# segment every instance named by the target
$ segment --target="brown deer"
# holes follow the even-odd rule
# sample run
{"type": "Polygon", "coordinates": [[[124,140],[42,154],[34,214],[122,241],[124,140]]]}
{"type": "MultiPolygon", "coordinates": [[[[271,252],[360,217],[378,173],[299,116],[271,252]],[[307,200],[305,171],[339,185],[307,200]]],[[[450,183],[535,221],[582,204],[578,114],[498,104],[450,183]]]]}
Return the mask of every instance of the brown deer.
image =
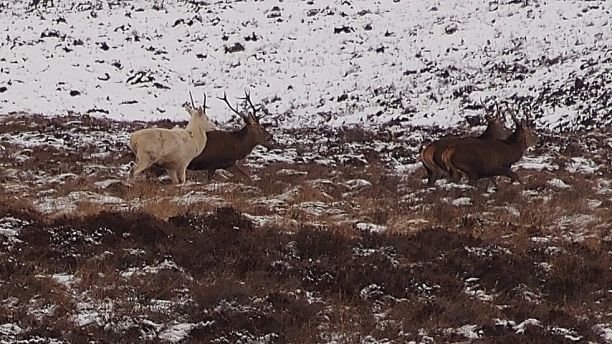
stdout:
{"type": "Polygon", "coordinates": [[[463,140],[470,139],[485,141],[497,139],[505,139],[510,135],[510,131],[503,125],[503,120],[498,111],[496,115],[486,114],[485,117],[487,123],[487,127],[485,131],[475,138],[465,137],[449,137],[440,139],[433,142],[424,147],[420,154],[420,159],[427,172],[428,178],[427,185],[433,185],[437,179],[442,177],[449,178],[450,174],[449,168],[443,163],[442,154],[448,147],[463,140]]]}
{"type": "Polygon", "coordinates": [[[442,154],[442,159],[444,164],[449,167],[452,180],[457,180],[464,176],[468,178],[470,184],[474,184],[478,179],[483,178],[499,176],[507,176],[513,181],[522,182],[521,178],[511,169],[512,164],[521,159],[527,149],[537,143],[537,137],[528,118],[519,121],[513,114],[512,118],[516,125],[514,132],[507,138],[503,140],[465,140],[454,144],[448,147],[442,154]]]}
{"type": "Polygon", "coordinates": [[[215,130],[207,132],[208,142],[202,153],[193,159],[187,167],[190,170],[207,170],[209,180],[212,180],[214,173],[218,169],[232,170],[241,174],[250,180],[249,174],[236,165],[237,161],[246,158],[257,145],[261,145],[267,148],[272,148],[275,143],[273,137],[259,122],[260,117],[257,116],[257,111],[262,110],[252,103],[249,93],[245,91],[245,97],[243,99],[251,109],[251,113],[244,114],[232,107],[227,98],[226,92],[222,99],[233,112],[239,115],[245,121],[245,126],[240,130],[231,132],[229,131],[215,130]]]}

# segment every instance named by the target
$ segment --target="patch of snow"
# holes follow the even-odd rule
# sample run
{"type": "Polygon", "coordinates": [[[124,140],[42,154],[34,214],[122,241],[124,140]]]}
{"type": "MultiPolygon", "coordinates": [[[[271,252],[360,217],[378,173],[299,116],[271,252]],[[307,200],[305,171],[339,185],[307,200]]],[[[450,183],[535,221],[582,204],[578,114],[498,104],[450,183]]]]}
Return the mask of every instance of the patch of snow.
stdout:
{"type": "Polygon", "coordinates": [[[555,188],[560,189],[567,189],[571,188],[571,186],[567,184],[562,180],[557,178],[550,179],[552,180],[547,181],[547,184],[555,188]]]}
{"type": "Polygon", "coordinates": [[[281,169],[276,172],[276,175],[281,176],[301,176],[308,175],[308,172],[295,170],[296,169],[281,169]]]}
{"type": "Polygon", "coordinates": [[[375,255],[380,255],[386,258],[394,266],[399,266],[400,262],[397,259],[397,254],[394,247],[390,247],[368,248],[357,247],[353,247],[353,255],[356,257],[367,257],[375,255]]]}
{"type": "Polygon", "coordinates": [[[176,323],[166,327],[158,336],[162,341],[173,343],[177,343],[186,338],[189,334],[192,329],[197,326],[197,324],[191,323],[176,323]]]}
{"type": "Polygon", "coordinates": [[[587,207],[592,210],[599,208],[603,203],[602,201],[595,199],[588,199],[586,200],[587,204],[587,207]]]}
{"type": "Polygon", "coordinates": [[[20,334],[23,330],[21,327],[16,324],[9,323],[5,323],[5,324],[0,325],[0,335],[7,336],[14,336],[20,334]]]}
{"type": "Polygon", "coordinates": [[[518,324],[512,327],[516,332],[517,334],[521,334],[525,332],[527,326],[536,326],[541,327],[541,322],[538,320],[533,318],[529,318],[518,324]]]}
{"type": "Polygon", "coordinates": [[[225,206],[229,205],[229,202],[220,196],[212,195],[208,192],[200,191],[196,191],[192,190],[183,195],[177,196],[169,199],[174,203],[185,206],[197,204],[206,204],[218,207],[225,206]]]}
{"type": "Polygon", "coordinates": [[[384,289],[380,286],[376,284],[371,284],[361,289],[359,294],[362,299],[365,300],[375,300],[379,299],[385,295],[384,289]]]}
{"type": "Polygon", "coordinates": [[[596,194],[607,195],[608,195],[612,194],[612,182],[611,180],[603,179],[599,179],[597,183],[597,188],[596,186],[597,191],[596,194]]]}
{"type": "Polygon", "coordinates": [[[447,182],[443,180],[437,180],[436,182],[436,186],[445,190],[450,190],[454,189],[461,190],[467,190],[474,189],[473,185],[448,182],[447,182]]]}
{"type": "Polygon", "coordinates": [[[158,273],[163,270],[170,270],[183,272],[188,278],[192,278],[187,274],[186,274],[183,268],[179,266],[173,261],[167,259],[155,266],[150,266],[148,265],[141,268],[132,267],[125,270],[120,273],[122,277],[126,278],[130,278],[134,276],[143,276],[149,274],[154,274],[158,273]]]}
{"type": "Polygon", "coordinates": [[[79,279],[74,276],[73,274],[61,273],[56,273],[51,276],[54,281],[65,286],[67,289],[71,288],[73,284],[79,280],[79,279]]]}
{"type": "Polygon", "coordinates": [[[73,316],[75,324],[80,327],[86,326],[92,324],[102,326],[112,317],[114,305],[111,300],[107,300],[102,303],[98,303],[91,301],[83,300],[77,303],[76,310],[77,314],[73,316]]]}
{"type": "Polygon", "coordinates": [[[575,330],[573,330],[560,327],[554,327],[550,330],[554,335],[558,335],[562,336],[566,339],[576,342],[581,340],[584,337],[579,335],[578,334],[575,330]]]}
{"type": "Polygon", "coordinates": [[[470,197],[462,197],[455,199],[452,201],[451,202],[452,205],[457,206],[470,206],[472,205],[472,201],[470,197]]]}
{"type": "Polygon", "coordinates": [[[251,205],[256,206],[262,207],[276,212],[282,212],[289,207],[289,204],[284,200],[276,198],[261,197],[253,199],[248,201],[251,205]]]}
{"type": "Polygon", "coordinates": [[[546,156],[530,157],[525,156],[519,161],[513,165],[518,168],[534,170],[541,171],[554,171],[558,169],[558,166],[550,162],[551,158],[546,156]]]}
{"type": "Polygon", "coordinates": [[[254,226],[262,227],[266,226],[281,227],[285,227],[296,228],[300,224],[296,220],[277,215],[249,215],[251,214],[242,214],[256,225],[254,226]]]}
{"type": "Polygon", "coordinates": [[[422,163],[414,163],[410,164],[395,164],[393,168],[396,172],[397,176],[398,175],[408,176],[407,177],[414,173],[422,167],[422,163]]]}
{"type": "Polygon", "coordinates": [[[506,320],[497,318],[493,318],[495,326],[501,326],[506,327],[510,326],[512,327],[516,325],[516,322],[511,320],[506,320]]]}
{"type": "Polygon", "coordinates": [[[521,215],[520,210],[513,206],[505,206],[501,208],[507,211],[509,215],[514,216],[512,217],[520,218],[521,215]]]}
{"type": "Polygon", "coordinates": [[[536,264],[541,267],[544,271],[549,272],[552,270],[553,265],[549,263],[545,262],[536,263],[536,264]]]}
{"type": "Polygon", "coordinates": [[[355,179],[353,180],[348,180],[342,183],[342,185],[346,186],[349,190],[355,191],[357,190],[361,190],[365,188],[373,186],[372,185],[372,183],[366,180],[362,179],[355,179]]]}
{"type": "Polygon", "coordinates": [[[16,238],[16,237],[21,229],[31,223],[28,221],[12,217],[5,217],[0,219],[0,236],[5,236],[8,240],[9,244],[21,242],[22,241],[16,238]]]}
{"type": "Polygon", "coordinates": [[[304,189],[300,186],[296,186],[275,197],[276,200],[279,200],[285,202],[290,203],[296,200],[302,192],[303,190],[304,189]]]}
{"type": "Polygon", "coordinates": [[[547,243],[551,241],[552,240],[548,237],[541,237],[533,236],[535,237],[530,237],[530,241],[538,243],[547,243]]]}
{"type": "Polygon", "coordinates": [[[580,157],[571,157],[571,162],[566,165],[566,170],[572,173],[595,174],[599,169],[599,165],[598,167],[596,163],[589,159],[580,157]]]}
{"type": "Polygon", "coordinates": [[[482,301],[489,302],[493,301],[496,295],[488,294],[485,292],[477,282],[481,279],[477,278],[467,278],[464,283],[465,287],[464,293],[482,301]]]}
{"type": "Polygon", "coordinates": [[[482,330],[477,330],[478,326],[479,325],[464,325],[459,328],[453,329],[446,329],[444,332],[449,334],[454,333],[458,335],[460,335],[468,339],[472,340],[480,338],[482,336],[483,332],[482,330]]]}
{"type": "Polygon", "coordinates": [[[368,335],[361,338],[359,343],[362,344],[391,344],[396,343],[393,341],[385,338],[379,339],[374,337],[370,335],[368,335]]]}
{"type": "Polygon", "coordinates": [[[101,189],[105,189],[112,185],[119,184],[123,184],[123,181],[118,179],[105,179],[107,180],[103,180],[95,182],[94,184],[97,188],[101,189]]]}
{"type": "Polygon", "coordinates": [[[39,199],[34,203],[37,210],[43,213],[52,213],[60,210],[63,213],[69,213],[76,210],[78,202],[86,202],[97,203],[101,205],[125,205],[126,201],[118,197],[106,195],[104,195],[89,191],[74,191],[63,197],[44,197],[39,199]]]}
{"type": "Polygon", "coordinates": [[[556,246],[548,246],[544,251],[544,253],[548,255],[552,255],[561,253],[565,252],[565,250],[556,246]]]}
{"type": "Polygon", "coordinates": [[[605,342],[609,344],[612,343],[612,324],[598,324],[592,327],[593,331],[599,335],[605,342]]]}
{"type": "MultiPolygon", "coordinates": [[[[484,247],[474,247],[464,246],[464,249],[469,253],[478,257],[492,257],[499,254],[506,254],[510,255],[513,253],[509,249],[495,245],[484,247]]],[[[470,282],[470,279],[465,280],[470,282]]]]}
{"type": "Polygon", "coordinates": [[[319,201],[306,201],[308,202],[303,202],[296,205],[295,208],[305,212],[306,213],[314,216],[333,215],[340,214],[344,212],[339,209],[329,208],[329,204],[319,201]]]}
{"type": "Polygon", "coordinates": [[[367,231],[373,233],[382,233],[386,231],[387,230],[387,226],[370,223],[360,222],[355,224],[355,228],[362,231],[367,231]]]}

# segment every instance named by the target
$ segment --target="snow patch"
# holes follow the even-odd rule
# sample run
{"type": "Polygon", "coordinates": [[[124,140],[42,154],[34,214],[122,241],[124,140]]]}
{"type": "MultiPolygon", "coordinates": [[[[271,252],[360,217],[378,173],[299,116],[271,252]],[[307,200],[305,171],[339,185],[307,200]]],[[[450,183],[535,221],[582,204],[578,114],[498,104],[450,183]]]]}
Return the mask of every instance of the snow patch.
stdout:
{"type": "Polygon", "coordinates": [[[373,233],[382,233],[386,231],[387,230],[387,226],[370,223],[361,222],[355,224],[355,228],[362,231],[367,231],[373,233]]]}
{"type": "Polygon", "coordinates": [[[547,182],[547,184],[555,188],[560,189],[569,189],[572,187],[566,183],[562,180],[557,178],[553,178],[547,182]]]}

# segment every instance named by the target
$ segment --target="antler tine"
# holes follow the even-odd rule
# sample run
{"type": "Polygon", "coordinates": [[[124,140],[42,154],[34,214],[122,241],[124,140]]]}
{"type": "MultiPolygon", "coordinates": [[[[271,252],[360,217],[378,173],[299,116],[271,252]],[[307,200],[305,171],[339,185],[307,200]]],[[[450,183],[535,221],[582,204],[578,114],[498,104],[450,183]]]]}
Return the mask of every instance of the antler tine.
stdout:
{"type": "Polygon", "coordinates": [[[192,95],[191,91],[189,91],[189,95],[191,100],[192,107],[195,109],[196,108],[192,95]]]}
{"type": "Polygon", "coordinates": [[[489,114],[489,110],[488,110],[486,105],[482,98],[480,98],[478,103],[484,111],[484,117],[486,122],[489,122],[491,118],[489,114]]]}
{"type": "Polygon", "coordinates": [[[529,104],[525,104],[524,109],[524,113],[525,119],[529,125],[533,125],[533,119],[531,115],[531,105],[529,104]]]}
{"type": "Polygon", "coordinates": [[[224,90],[224,94],[223,98],[219,97],[216,97],[219,99],[225,102],[228,107],[235,113],[241,117],[244,117],[241,113],[234,108],[232,107],[227,98],[226,92],[224,90]]]}
{"type": "Polygon", "coordinates": [[[494,107],[495,109],[495,117],[501,119],[502,119],[501,113],[503,112],[499,110],[499,104],[500,103],[496,102],[494,107]]]}
{"type": "Polygon", "coordinates": [[[487,112],[487,108],[485,103],[482,98],[480,98],[479,103],[482,108],[483,108],[485,112],[487,112]]]}
{"type": "Polygon", "coordinates": [[[511,117],[514,122],[517,126],[521,123],[520,122],[517,118],[516,116],[518,112],[515,108],[508,106],[510,114],[511,117]]]}
{"type": "Polygon", "coordinates": [[[253,112],[252,115],[253,118],[257,119],[259,118],[255,115],[258,110],[252,102],[250,98],[250,92],[246,90],[245,91],[245,97],[243,98],[248,104],[251,108],[253,112]]]}

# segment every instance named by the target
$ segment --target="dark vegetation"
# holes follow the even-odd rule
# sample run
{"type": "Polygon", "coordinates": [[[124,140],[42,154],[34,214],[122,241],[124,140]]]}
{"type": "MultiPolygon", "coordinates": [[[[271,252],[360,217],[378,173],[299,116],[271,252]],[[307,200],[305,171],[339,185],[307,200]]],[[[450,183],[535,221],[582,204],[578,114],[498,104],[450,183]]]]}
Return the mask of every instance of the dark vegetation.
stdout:
{"type": "Polygon", "coordinates": [[[223,337],[229,342],[240,340],[239,333],[248,333],[255,339],[271,334],[270,343],[310,343],[320,341],[321,325],[329,332],[342,333],[355,340],[364,334],[400,341],[421,340],[423,330],[438,341],[460,340],[460,336],[448,330],[472,323],[484,339],[478,342],[554,343],[571,342],[551,331],[555,327],[573,329],[586,340],[599,341],[599,336],[591,328],[609,316],[610,293],[604,288],[612,283],[610,241],[595,249],[577,243],[562,247],[563,252],[551,257],[544,254],[542,244],[532,242],[508,248],[463,232],[431,227],[411,235],[358,233],[351,238],[331,228],[321,231],[304,226],[291,234],[280,228],[257,228],[235,208],[219,208],[206,216],[177,216],[164,221],[143,213],[103,213],[83,218],[61,218],[47,222],[37,213],[2,204],[1,215],[21,218],[28,223],[20,230],[19,243],[3,256],[18,253],[18,259],[4,259],[0,268],[3,284],[1,299],[6,300],[0,307],[0,321],[30,328],[18,338],[25,339],[41,335],[76,342],[91,340],[120,343],[137,342],[146,330],[146,318],[168,323],[175,319],[196,324],[186,342],[210,342],[223,337]],[[113,301],[114,309],[104,323],[75,327],[71,320],[78,304],[69,294],[89,293],[95,302],[113,301]],[[537,318],[542,326],[530,326],[520,335],[510,326],[495,325],[494,319],[508,319],[519,323],[529,318],[537,318]],[[176,304],[166,313],[144,307],[153,300],[175,300],[189,294],[189,302],[176,304]],[[49,278],[39,276],[40,272],[73,274],[77,279],[71,290],[49,278]],[[145,275],[122,276],[121,272],[156,265],[170,260],[176,264],[145,275]],[[494,299],[488,302],[468,293],[470,283],[494,299]],[[29,311],[34,300],[51,311],[45,315],[36,315],[29,311]],[[540,261],[551,263],[550,271],[539,267],[540,261]],[[383,312],[385,320],[376,320],[375,314],[383,312]],[[530,301],[525,291],[539,298],[530,301]],[[123,328],[116,325],[121,322],[129,324],[123,328]]]}

